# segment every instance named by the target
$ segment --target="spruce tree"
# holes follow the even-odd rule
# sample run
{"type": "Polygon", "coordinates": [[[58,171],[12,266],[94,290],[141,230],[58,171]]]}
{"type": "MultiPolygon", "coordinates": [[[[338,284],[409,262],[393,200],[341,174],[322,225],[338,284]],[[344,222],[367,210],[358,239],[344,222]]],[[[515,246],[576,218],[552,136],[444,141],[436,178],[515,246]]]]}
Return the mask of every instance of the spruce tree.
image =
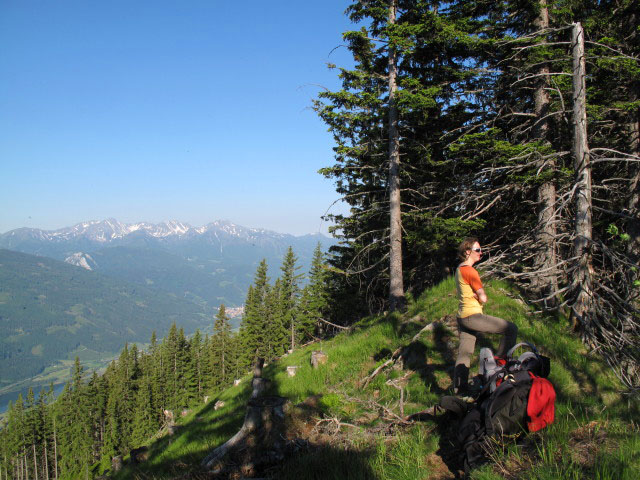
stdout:
{"type": "Polygon", "coordinates": [[[322,320],[327,316],[329,305],[329,272],[324,257],[320,243],[318,243],[314,251],[311,266],[308,277],[308,283],[304,288],[300,300],[300,304],[298,309],[299,315],[299,322],[300,338],[302,342],[312,339],[315,334],[320,334],[323,330],[322,320]]]}
{"type": "Polygon", "coordinates": [[[212,366],[216,373],[216,387],[223,387],[227,385],[231,377],[231,372],[229,363],[230,359],[231,345],[231,328],[224,304],[221,304],[215,320],[212,339],[211,340],[211,348],[212,366]]]}
{"type": "Polygon", "coordinates": [[[280,304],[278,308],[281,312],[281,322],[283,330],[288,332],[289,342],[289,349],[293,350],[300,338],[298,319],[297,305],[300,294],[299,282],[303,275],[295,273],[301,268],[297,264],[298,259],[295,255],[291,246],[289,246],[284,258],[281,268],[282,273],[281,278],[280,293],[280,304]]]}
{"type": "Polygon", "coordinates": [[[264,357],[267,350],[267,344],[270,335],[265,306],[266,297],[269,289],[269,279],[267,275],[268,266],[264,258],[260,263],[256,271],[254,282],[249,288],[245,304],[245,309],[242,324],[242,340],[244,355],[244,365],[247,367],[252,364],[256,357],[260,356],[264,357]]]}

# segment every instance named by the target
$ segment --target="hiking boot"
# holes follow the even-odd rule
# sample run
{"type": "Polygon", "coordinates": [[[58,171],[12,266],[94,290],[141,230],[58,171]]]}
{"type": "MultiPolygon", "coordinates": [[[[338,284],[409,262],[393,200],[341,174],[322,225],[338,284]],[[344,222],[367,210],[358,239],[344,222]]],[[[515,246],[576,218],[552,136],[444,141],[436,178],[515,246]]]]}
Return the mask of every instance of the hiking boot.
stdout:
{"type": "Polygon", "coordinates": [[[454,388],[454,394],[458,397],[462,398],[467,397],[473,398],[477,396],[482,390],[483,386],[482,382],[480,378],[476,376],[472,380],[471,382],[459,386],[458,388],[454,388]]]}

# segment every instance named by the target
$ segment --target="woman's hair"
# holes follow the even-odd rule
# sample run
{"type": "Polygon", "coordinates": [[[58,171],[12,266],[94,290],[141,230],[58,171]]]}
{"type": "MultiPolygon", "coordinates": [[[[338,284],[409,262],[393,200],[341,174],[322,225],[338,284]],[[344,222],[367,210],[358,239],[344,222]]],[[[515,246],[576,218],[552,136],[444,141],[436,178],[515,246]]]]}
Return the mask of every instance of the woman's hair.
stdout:
{"type": "Polygon", "coordinates": [[[467,258],[467,251],[472,249],[473,244],[477,242],[480,243],[476,237],[469,237],[464,240],[461,243],[458,247],[458,259],[461,261],[465,261],[467,258]]]}

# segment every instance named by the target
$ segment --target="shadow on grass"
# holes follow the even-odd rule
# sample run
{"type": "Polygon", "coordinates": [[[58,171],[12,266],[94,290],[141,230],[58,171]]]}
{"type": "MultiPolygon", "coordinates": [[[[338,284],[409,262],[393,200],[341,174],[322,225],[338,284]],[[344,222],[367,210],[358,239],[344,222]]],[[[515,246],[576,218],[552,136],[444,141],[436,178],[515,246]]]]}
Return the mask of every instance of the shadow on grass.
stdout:
{"type": "Polygon", "coordinates": [[[149,446],[149,461],[138,465],[127,464],[123,470],[112,477],[116,479],[142,479],[209,478],[208,473],[201,469],[200,462],[210,451],[222,444],[239,430],[242,425],[246,408],[246,402],[250,394],[250,385],[244,385],[237,394],[238,404],[232,408],[222,409],[218,413],[214,413],[216,404],[221,395],[215,397],[191,419],[178,425],[177,431],[172,435],[166,435],[152,442],[149,446]]]}
{"type": "Polygon", "coordinates": [[[278,470],[273,477],[282,480],[342,480],[346,479],[353,480],[384,480],[375,474],[370,465],[371,458],[376,454],[374,450],[355,450],[327,445],[309,447],[307,451],[301,452],[287,460],[278,470]]]}

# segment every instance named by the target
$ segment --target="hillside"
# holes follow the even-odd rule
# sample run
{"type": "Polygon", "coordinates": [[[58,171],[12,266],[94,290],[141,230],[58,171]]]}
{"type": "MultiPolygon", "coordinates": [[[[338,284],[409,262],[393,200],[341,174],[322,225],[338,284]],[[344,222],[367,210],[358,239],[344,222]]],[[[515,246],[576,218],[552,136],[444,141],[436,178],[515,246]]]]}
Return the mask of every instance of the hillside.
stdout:
{"type": "MultiPolygon", "coordinates": [[[[459,464],[453,444],[456,422],[446,415],[426,416],[419,421],[405,422],[401,418],[434,406],[440,396],[449,392],[451,372],[457,346],[457,333],[447,318],[456,308],[453,283],[450,278],[412,301],[407,315],[365,318],[350,331],[323,342],[307,346],[265,368],[265,376],[272,381],[270,392],[290,399],[287,436],[297,453],[257,476],[281,479],[436,479],[459,478],[459,464]],[[424,326],[435,321],[442,325],[420,335],[403,367],[387,368],[364,389],[361,381],[385,361],[397,347],[408,344],[424,326]],[[328,354],[328,363],[315,370],[309,364],[310,352],[319,348],[328,354]],[[287,375],[286,366],[299,366],[295,378],[287,375]]],[[[567,333],[569,329],[567,321],[536,316],[506,283],[494,281],[486,284],[490,300],[486,312],[514,321],[520,329],[519,339],[532,342],[551,358],[552,370],[550,377],[557,391],[556,420],[550,427],[527,437],[520,445],[497,445],[492,463],[474,472],[472,477],[477,479],[526,478],[530,479],[587,478],[635,479],[640,468],[639,406],[634,399],[621,394],[621,387],[607,365],[585,350],[581,342],[567,333]]],[[[223,443],[236,432],[242,423],[250,388],[247,375],[240,384],[224,391],[180,420],[178,433],[170,437],[164,432],[149,443],[149,460],[136,467],[129,465],[115,478],[215,478],[199,470],[199,463],[211,449],[223,443]],[[226,403],[222,409],[214,410],[217,400],[226,403]]],[[[491,344],[490,339],[483,339],[478,346],[491,344]]]]}
{"type": "Polygon", "coordinates": [[[126,342],[148,342],[154,329],[162,337],[173,322],[183,326],[187,334],[209,324],[212,314],[206,307],[173,295],[119,280],[51,259],[0,249],[0,387],[30,377],[56,365],[63,365],[77,355],[86,363],[117,354],[126,342]]]}

